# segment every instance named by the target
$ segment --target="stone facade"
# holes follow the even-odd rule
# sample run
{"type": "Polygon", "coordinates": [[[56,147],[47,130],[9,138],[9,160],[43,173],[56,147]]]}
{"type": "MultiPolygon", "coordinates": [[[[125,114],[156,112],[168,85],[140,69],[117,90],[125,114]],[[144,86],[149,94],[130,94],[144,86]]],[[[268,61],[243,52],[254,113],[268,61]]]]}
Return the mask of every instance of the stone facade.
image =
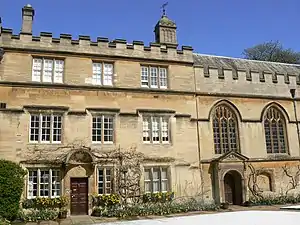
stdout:
{"type": "MultiPolygon", "coordinates": [[[[298,184],[291,189],[289,174],[293,175],[298,183],[300,151],[297,129],[300,106],[298,97],[291,97],[290,89],[298,90],[300,70],[300,66],[195,54],[190,46],[182,46],[181,50],[177,49],[176,25],[164,15],[155,28],[156,42],[146,46],[140,41],[135,41],[131,44],[119,39],[113,41],[100,37],[94,42],[87,36],[79,36],[79,40],[73,40],[70,34],[61,34],[59,38],[53,38],[51,33],[42,32],[38,37],[32,35],[33,8],[27,4],[22,10],[23,19],[22,32],[16,35],[11,29],[3,28],[0,23],[0,47],[4,51],[0,66],[0,122],[0,157],[20,163],[29,170],[24,193],[24,197],[67,195],[72,198],[74,189],[71,184],[72,178],[88,178],[87,189],[89,195],[102,192],[101,185],[107,185],[115,180],[101,180],[108,178],[107,168],[114,168],[114,163],[102,164],[100,154],[120,149],[131,149],[144,154],[147,159],[142,165],[141,192],[145,192],[148,181],[153,191],[174,191],[177,196],[201,196],[208,200],[219,202],[230,200],[235,204],[240,204],[249,198],[253,184],[253,168],[257,175],[255,181],[260,193],[282,193],[289,189],[294,192],[298,190],[298,184]],[[42,76],[47,76],[46,63],[63,63],[62,79],[58,82],[40,82],[33,79],[34,73],[39,72],[36,59],[43,63],[40,69],[42,76]],[[94,84],[95,65],[100,65],[102,79],[106,65],[112,65],[111,81],[109,85],[94,84]],[[266,121],[271,109],[276,118],[275,133],[266,138],[266,121]],[[217,125],[213,123],[216,119],[218,107],[225,112],[217,125]],[[142,68],[146,68],[148,79],[143,87],[142,68]],[[104,126],[112,126],[111,141],[105,141],[109,128],[104,126]],[[104,125],[107,116],[112,119],[112,125],[104,125]],[[150,87],[156,75],[158,80],[155,88],[150,87]],[[151,168],[152,176],[148,179],[147,168],[151,168]],[[221,123],[225,118],[227,122],[224,127],[221,123]],[[101,122],[93,120],[101,117],[101,122]],[[155,118],[160,118],[158,124],[155,118]],[[167,168],[167,173],[162,172],[167,168]]],[[[56,76],[56,67],[51,67],[49,77],[56,76]]],[[[89,202],[88,213],[93,209],[89,202]]]]}

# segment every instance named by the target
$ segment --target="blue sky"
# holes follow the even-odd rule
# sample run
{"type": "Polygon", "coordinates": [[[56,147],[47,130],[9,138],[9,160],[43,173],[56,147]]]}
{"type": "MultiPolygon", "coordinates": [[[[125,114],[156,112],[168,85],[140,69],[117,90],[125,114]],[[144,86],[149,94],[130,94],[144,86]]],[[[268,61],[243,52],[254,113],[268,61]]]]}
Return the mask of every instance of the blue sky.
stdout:
{"type": "Polygon", "coordinates": [[[34,34],[38,36],[41,31],[52,32],[55,37],[59,37],[59,33],[71,33],[75,39],[80,35],[90,35],[95,41],[97,36],[107,37],[112,40],[118,38],[126,39],[129,43],[133,40],[143,40],[147,45],[154,40],[153,28],[161,15],[160,7],[164,2],[168,1],[167,15],[178,24],[178,40],[180,45],[191,45],[198,53],[220,55],[236,57],[241,57],[241,52],[246,48],[270,40],[280,40],[285,47],[300,51],[300,23],[299,16],[300,4],[299,0],[113,0],[17,0],[0,0],[0,11],[3,27],[12,28],[17,34],[21,27],[21,8],[29,2],[36,11],[33,29],[34,34]]]}

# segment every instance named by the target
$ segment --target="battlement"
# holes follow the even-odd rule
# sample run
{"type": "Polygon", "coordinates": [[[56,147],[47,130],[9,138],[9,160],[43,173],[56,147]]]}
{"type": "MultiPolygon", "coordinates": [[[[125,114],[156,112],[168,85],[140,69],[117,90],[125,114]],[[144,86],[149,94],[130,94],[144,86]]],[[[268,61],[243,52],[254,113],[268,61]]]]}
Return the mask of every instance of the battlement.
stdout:
{"type": "Polygon", "coordinates": [[[143,41],[134,41],[130,43],[123,39],[116,39],[111,41],[105,37],[98,37],[95,41],[91,40],[90,36],[79,35],[79,39],[73,39],[71,34],[60,34],[60,38],[53,37],[52,33],[46,32],[41,32],[39,36],[34,36],[30,34],[13,34],[13,29],[2,28],[0,35],[0,46],[5,49],[10,49],[47,52],[78,54],[85,54],[103,56],[108,56],[125,57],[146,59],[155,60],[178,61],[182,62],[193,63],[193,48],[189,46],[183,46],[179,49],[173,45],[164,45],[157,43],[152,43],[148,46],[145,45],[143,41]]]}
{"type": "Polygon", "coordinates": [[[300,82],[300,65],[271,62],[251,60],[236,58],[198,54],[194,54],[194,64],[196,75],[197,91],[204,92],[213,93],[217,92],[222,93],[241,94],[248,95],[275,96],[290,97],[289,88],[299,88],[300,82]]]}
{"type": "Polygon", "coordinates": [[[110,40],[105,37],[99,37],[95,40],[91,40],[91,36],[79,35],[78,39],[74,39],[71,34],[62,34],[58,37],[53,37],[53,34],[49,32],[41,32],[39,36],[32,36],[32,28],[33,18],[35,14],[31,4],[23,7],[22,12],[23,22],[21,32],[17,34],[14,34],[12,29],[3,28],[0,21],[0,48],[19,50],[33,52],[35,51],[48,53],[52,52],[57,54],[62,53],[90,55],[99,56],[122,57],[136,58],[152,60],[174,61],[188,63],[193,63],[193,48],[189,46],[182,46],[181,49],[177,49],[177,44],[171,43],[151,43],[147,47],[143,41],[134,41],[130,43],[123,39],[110,40]]]}

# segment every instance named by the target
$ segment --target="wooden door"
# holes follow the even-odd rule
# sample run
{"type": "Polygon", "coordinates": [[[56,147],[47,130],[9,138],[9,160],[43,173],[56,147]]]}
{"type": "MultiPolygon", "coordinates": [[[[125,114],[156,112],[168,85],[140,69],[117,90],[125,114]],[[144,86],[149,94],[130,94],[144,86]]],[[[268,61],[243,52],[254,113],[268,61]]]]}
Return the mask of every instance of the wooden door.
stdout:
{"type": "Polygon", "coordinates": [[[87,215],[88,213],[88,178],[71,178],[71,214],[76,215],[87,215]]]}
{"type": "Polygon", "coordinates": [[[235,203],[234,202],[235,186],[234,177],[230,174],[226,174],[224,178],[224,187],[225,201],[231,204],[235,203]]]}

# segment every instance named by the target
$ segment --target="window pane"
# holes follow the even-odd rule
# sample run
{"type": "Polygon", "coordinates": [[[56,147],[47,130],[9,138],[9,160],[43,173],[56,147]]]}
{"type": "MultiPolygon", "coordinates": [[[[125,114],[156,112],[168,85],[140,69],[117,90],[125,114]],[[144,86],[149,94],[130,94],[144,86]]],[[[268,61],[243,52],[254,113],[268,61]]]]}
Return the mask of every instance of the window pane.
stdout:
{"type": "Polygon", "coordinates": [[[30,141],[37,142],[39,141],[39,128],[40,122],[39,118],[40,119],[39,115],[31,115],[30,128],[30,141]]]}
{"type": "Polygon", "coordinates": [[[161,126],[162,142],[169,142],[169,131],[168,122],[168,118],[164,118],[164,116],[162,119],[161,126]]]}
{"type": "Polygon", "coordinates": [[[61,142],[61,137],[62,121],[62,117],[59,115],[54,115],[53,118],[53,142],[61,142]]]}
{"type": "Polygon", "coordinates": [[[146,142],[150,142],[150,117],[143,117],[143,141],[146,142]]]}
{"type": "Polygon", "coordinates": [[[104,194],[104,170],[102,169],[98,169],[98,194],[104,194]]]}
{"type": "Polygon", "coordinates": [[[95,142],[101,142],[102,132],[102,118],[100,115],[99,117],[95,117],[93,118],[92,127],[92,141],[95,142]]]}
{"type": "Polygon", "coordinates": [[[45,59],[44,58],[43,73],[43,82],[52,82],[53,65],[53,60],[45,59]]]}
{"type": "Polygon", "coordinates": [[[54,82],[57,83],[63,83],[63,77],[64,65],[64,61],[62,60],[55,60],[54,73],[54,82]]]}
{"type": "Polygon", "coordinates": [[[105,194],[111,194],[112,192],[112,173],[111,169],[106,168],[105,170],[106,172],[105,181],[105,185],[106,189],[105,194]]]}
{"type": "Polygon", "coordinates": [[[158,192],[160,191],[159,184],[160,180],[159,179],[160,170],[156,168],[154,169],[153,170],[153,180],[152,178],[153,182],[153,192],[158,192]]]}
{"type": "Polygon", "coordinates": [[[109,64],[105,63],[104,66],[104,77],[103,84],[106,85],[112,85],[113,73],[113,64],[109,64]]]}
{"type": "Polygon", "coordinates": [[[41,118],[42,118],[41,131],[41,141],[44,142],[50,142],[50,138],[51,124],[51,116],[49,115],[42,115],[41,118]]]}
{"type": "Polygon", "coordinates": [[[162,192],[166,192],[168,189],[168,177],[167,170],[166,168],[162,168],[161,173],[161,190],[162,192]]]}
{"type": "Polygon", "coordinates": [[[141,85],[143,86],[147,86],[148,88],[149,84],[149,80],[148,67],[146,67],[142,66],[141,69],[141,85]]]}
{"type": "Polygon", "coordinates": [[[38,196],[43,197],[49,197],[49,170],[40,170],[40,183],[39,187],[40,185],[39,191],[40,195],[38,196]]]}
{"type": "Polygon", "coordinates": [[[113,124],[113,117],[109,116],[104,116],[104,142],[113,142],[114,129],[113,124]]]}
{"type": "Polygon", "coordinates": [[[62,194],[60,194],[61,190],[60,183],[60,171],[58,170],[52,170],[52,191],[51,196],[54,197],[58,197],[62,194]]]}
{"type": "Polygon", "coordinates": [[[37,197],[37,187],[38,181],[37,183],[38,175],[37,176],[38,172],[37,170],[36,170],[29,170],[28,177],[28,197],[30,198],[37,197]]]}
{"type": "Polygon", "coordinates": [[[234,113],[231,109],[224,105],[220,105],[215,109],[213,121],[213,129],[214,141],[215,153],[218,154],[223,154],[231,150],[238,151],[238,138],[237,121],[236,117],[234,113]]]}
{"type": "Polygon", "coordinates": [[[158,142],[160,141],[159,132],[160,132],[159,129],[159,117],[152,117],[152,141],[154,142],[158,142]]]}
{"type": "Polygon", "coordinates": [[[159,71],[160,84],[160,88],[167,88],[167,69],[165,68],[160,68],[159,71]]]}
{"type": "Polygon", "coordinates": [[[32,81],[40,82],[41,81],[42,67],[42,59],[33,59],[32,74],[32,81]]]}
{"type": "Polygon", "coordinates": [[[158,68],[156,67],[150,67],[150,75],[151,87],[158,87],[158,68]]]}
{"type": "Polygon", "coordinates": [[[101,85],[102,75],[102,63],[93,63],[93,70],[92,83],[97,85],[101,85]]]}

